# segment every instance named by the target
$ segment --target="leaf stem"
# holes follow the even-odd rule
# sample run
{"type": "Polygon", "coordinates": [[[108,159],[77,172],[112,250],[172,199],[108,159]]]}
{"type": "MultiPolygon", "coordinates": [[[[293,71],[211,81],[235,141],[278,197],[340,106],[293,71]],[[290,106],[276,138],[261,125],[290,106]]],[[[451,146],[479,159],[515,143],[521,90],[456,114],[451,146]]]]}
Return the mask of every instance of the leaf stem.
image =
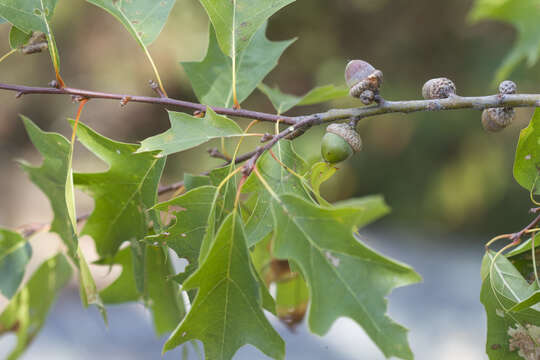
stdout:
{"type": "Polygon", "coordinates": [[[0,63],[6,59],[11,55],[15,53],[17,50],[18,49],[13,49],[9,51],[1,57],[0,58],[0,63]]]}
{"type": "Polygon", "coordinates": [[[77,127],[83,109],[85,105],[88,101],[88,99],[82,99],[79,104],[78,110],[77,113],[73,127],[71,140],[71,144],[73,145],[75,139],[77,127]]]}
{"type": "Polygon", "coordinates": [[[157,81],[160,90],[162,94],[161,95],[160,93],[161,97],[168,98],[167,92],[165,90],[160,76],[156,65],[147,47],[143,46],[144,51],[146,56],[150,63],[157,81]]]}

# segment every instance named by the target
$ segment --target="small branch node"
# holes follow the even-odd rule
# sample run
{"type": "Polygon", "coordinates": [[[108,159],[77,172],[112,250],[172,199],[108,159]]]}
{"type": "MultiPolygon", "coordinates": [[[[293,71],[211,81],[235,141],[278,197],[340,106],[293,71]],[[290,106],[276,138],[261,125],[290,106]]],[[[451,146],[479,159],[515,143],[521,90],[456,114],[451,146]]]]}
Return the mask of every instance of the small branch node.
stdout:
{"type": "Polygon", "coordinates": [[[17,98],[17,99],[22,97],[24,94],[24,92],[22,91],[20,91],[16,93],[15,98],[17,98]]]}
{"type": "Polygon", "coordinates": [[[196,110],[193,112],[193,116],[197,118],[203,118],[205,117],[205,113],[204,111],[196,110]]]}
{"type": "Polygon", "coordinates": [[[127,105],[132,98],[129,96],[125,96],[121,99],[120,104],[120,106],[123,107],[127,105]]]}
{"type": "Polygon", "coordinates": [[[157,83],[153,80],[149,80],[149,84],[153,91],[157,93],[161,98],[167,98],[167,96],[161,89],[158,83],[157,83]]]}
{"type": "Polygon", "coordinates": [[[79,103],[83,101],[88,101],[89,99],[89,98],[84,96],[78,95],[72,95],[72,102],[76,102],[79,103]]]}
{"type": "Polygon", "coordinates": [[[56,89],[60,89],[61,88],[60,85],[57,80],[53,80],[48,83],[49,86],[56,89]]]}
{"type": "Polygon", "coordinates": [[[261,138],[260,142],[263,143],[264,143],[272,139],[273,137],[273,135],[269,133],[264,133],[262,137],[261,138]]]}
{"type": "Polygon", "coordinates": [[[215,158],[219,158],[229,162],[233,159],[219,151],[216,147],[206,150],[211,157],[215,158]]]}

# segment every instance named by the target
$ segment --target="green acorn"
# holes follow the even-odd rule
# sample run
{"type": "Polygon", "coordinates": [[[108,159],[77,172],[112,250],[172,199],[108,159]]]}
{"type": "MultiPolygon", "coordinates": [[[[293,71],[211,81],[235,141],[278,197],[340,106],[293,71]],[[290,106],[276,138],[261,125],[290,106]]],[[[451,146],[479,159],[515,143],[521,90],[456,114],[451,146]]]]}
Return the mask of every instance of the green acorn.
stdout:
{"type": "Polygon", "coordinates": [[[341,162],[349,158],[352,154],[361,150],[362,146],[362,142],[359,134],[355,130],[355,129],[348,124],[343,123],[341,124],[332,124],[328,126],[321,142],[321,154],[325,161],[332,164],[341,162]]]}

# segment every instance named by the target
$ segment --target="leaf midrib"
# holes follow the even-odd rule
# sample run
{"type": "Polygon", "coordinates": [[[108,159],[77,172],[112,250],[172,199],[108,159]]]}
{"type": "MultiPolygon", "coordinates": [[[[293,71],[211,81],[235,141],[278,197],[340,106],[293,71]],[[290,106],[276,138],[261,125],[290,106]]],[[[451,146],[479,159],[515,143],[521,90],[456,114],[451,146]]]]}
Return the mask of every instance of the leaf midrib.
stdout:
{"type": "MultiPolygon", "coordinates": [[[[329,262],[323,252],[323,248],[319,247],[309,235],[305,232],[303,228],[300,224],[296,222],[295,217],[290,216],[292,217],[288,217],[296,226],[308,241],[313,248],[317,249],[327,265],[335,274],[338,279],[342,282],[344,286],[349,292],[355,301],[375,328],[377,332],[381,333],[381,330],[375,321],[371,318],[370,314],[359,299],[357,297],[353,290],[343,278],[333,265],[329,262]]],[[[290,213],[288,209],[284,205],[282,202],[278,202],[284,210],[290,213]]],[[[314,268],[314,264],[311,264],[312,268],[314,268]]],[[[361,260],[364,260],[360,258],[354,257],[361,260]]],[[[351,256],[346,254],[344,255],[351,256]]],[[[311,256],[310,261],[311,263],[311,256]]]]}

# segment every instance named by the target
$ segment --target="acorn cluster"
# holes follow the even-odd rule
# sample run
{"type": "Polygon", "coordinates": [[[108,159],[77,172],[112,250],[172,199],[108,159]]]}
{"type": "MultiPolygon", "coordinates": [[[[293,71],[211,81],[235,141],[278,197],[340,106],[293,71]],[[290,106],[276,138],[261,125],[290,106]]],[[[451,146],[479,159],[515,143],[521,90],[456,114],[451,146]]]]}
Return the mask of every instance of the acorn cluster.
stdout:
{"type": "MultiPolygon", "coordinates": [[[[351,123],[331,124],[327,128],[321,143],[321,156],[329,163],[337,163],[345,160],[355,153],[361,151],[362,143],[360,136],[356,130],[356,122],[351,120],[351,123]]],[[[349,93],[352,97],[360,99],[363,104],[368,105],[374,102],[380,103],[379,90],[383,80],[383,72],[376,69],[370,64],[362,60],[352,60],[347,65],[345,71],[345,79],[349,89],[349,93]]],[[[490,132],[497,132],[510,125],[515,116],[515,110],[509,106],[502,108],[488,108],[483,111],[481,121],[483,128],[490,132]]],[[[456,96],[456,85],[448,78],[440,77],[428,80],[422,87],[422,97],[427,100],[446,99],[456,96]]],[[[516,94],[517,86],[513,81],[505,80],[499,86],[499,95],[501,99],[507,95],[516,94]]]]}
{"type": "MultiPolygon", "coordinates": [[[[489,108],[484,110],[482,114],[482,124],[485,130],[491,132],[497,132],[505,128],[510,125],[515,117],[515,110],[509,106],[504,108],[489,108]]],[[[499,96],[503,97],[504,95],[515,94],[517,91],[517,87],[515,83],[511,81],[507,80],[502,82],[499,86],[499,96]]]]}

